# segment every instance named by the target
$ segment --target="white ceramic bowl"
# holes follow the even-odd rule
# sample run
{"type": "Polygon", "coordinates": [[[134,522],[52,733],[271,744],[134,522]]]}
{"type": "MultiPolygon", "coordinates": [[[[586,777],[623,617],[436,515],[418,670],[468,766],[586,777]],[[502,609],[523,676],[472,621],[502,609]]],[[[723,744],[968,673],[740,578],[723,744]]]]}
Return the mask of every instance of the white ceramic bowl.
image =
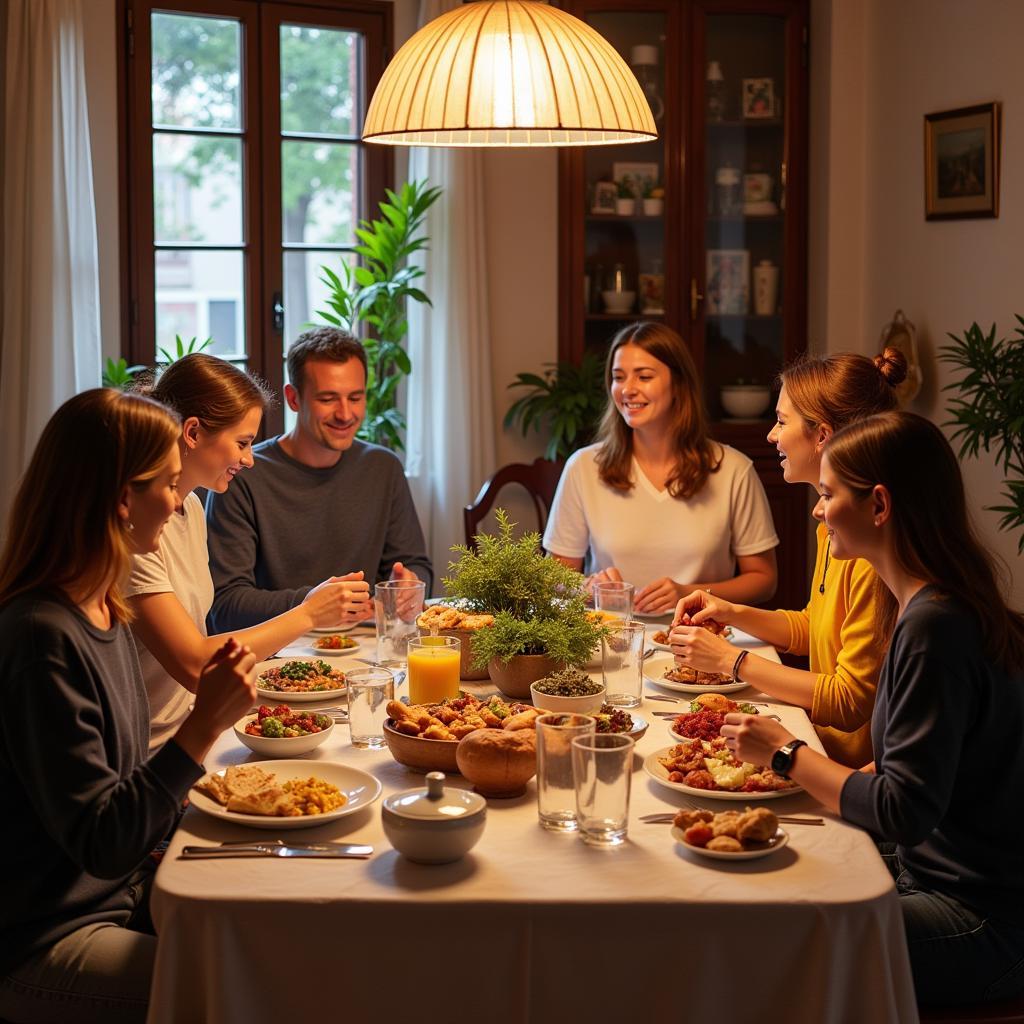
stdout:
{"type": "Polygon", "coordinates": [[[535,682],[530,688],[532,701],[535,707],[551,712],[562,713],[573,713],[586,715],[597,711],[605,701],[606,690],[603,683],[598,693],[584,696],[563,696],[544,693],[537,690],[535,682]]]}
{"type": "Polygon", "coordinates": [[[631,290],[618,292],[613,290],[605,290],[601,293],[606,312],[618,314],[630,313],[633,309],[636,297],[636,292],[631,290]]]}
{"type": "MultiPolygon", "coordinates": [[[[245,732],[245,726],[259,717],[256,715],[247,715],[234,724],[234,731],[239,740],[256,753],[268,757],[284,759],[307,754],[323,743],[332,732],[334,727],[333,719],[329,726],[319,732],[295,737],[272,738],[252,735],[245,732]]],[[[315,710],[310,714],[316,714],[315,710]]]]}
{"type": "Polygon", "coordinates": [[[478,794],[460,789],[444,787],[445,776],[439,772],[431,772],[426,776],[427,787],[403,792],[387,797],[382,804],[382,825],[388,840],[397,851],[414,862],[425,864],[444,864],[459,860],[480,840],[486,824],[486,800],[478,794]]]}
{"type": "Polygon", "coordinates": [[[767,410],[771,400],[771,392],[769,387],[765,385],[729,385],[721,387],[720,396],[723,407],[728,415],[737,418],[756,418],[762,416],[767,410]]]}

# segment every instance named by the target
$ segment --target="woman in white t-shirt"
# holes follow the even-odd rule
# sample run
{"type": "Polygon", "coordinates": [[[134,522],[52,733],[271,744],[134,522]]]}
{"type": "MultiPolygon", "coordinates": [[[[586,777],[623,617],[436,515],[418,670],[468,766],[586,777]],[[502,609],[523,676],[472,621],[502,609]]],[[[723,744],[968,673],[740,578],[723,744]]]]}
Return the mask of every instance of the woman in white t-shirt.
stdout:
{"type": "Polygon", "coordinates": [[[643,322],[627,326],[613,339],[605,368],[609,400],[599,431],[599,442],[573,454],[561,478],[544,536],[544,547],[556,558],[579,571],[589,555],[590,583],[606,579],[628,581],[636,587],[635,610],[643,614],[670,613],[680,597],[697,588],[709,588],[733,601],[755,603],[771,597],[778,581],[774,548],[778,542],[765,492],[750,460],[739,451],[711,440],[693,361],[680,335],[662,324],[643,322]]]}
{"type": "MultiPolygon", "coordinates": [[[[204,508],[192,490],[199,487],[223,493],[237,473],[253,464],[251,447],[270,399],[262,385],[227,361],[201,353],[188,355],[167,367],[153,385],[141,389],[179,414],[183,423],[179,440],[182,468],[178,488],[182,503],[165,528],[156,552],[133,557],[130,579],[125,590],[133,616],[132,625],[150,704],[152,750],[162,745],[189,713],[202,667],[223,644],[227,636],[207,636],[206,617],[213,600],[213,584],[209,569],[204,508]]],[[[370,614],[369,589],[360,572],[329,579],[311,590],[300,604],[280,616],[231,635],[263,660],[314,627],[359,620],[370,614]]]]}

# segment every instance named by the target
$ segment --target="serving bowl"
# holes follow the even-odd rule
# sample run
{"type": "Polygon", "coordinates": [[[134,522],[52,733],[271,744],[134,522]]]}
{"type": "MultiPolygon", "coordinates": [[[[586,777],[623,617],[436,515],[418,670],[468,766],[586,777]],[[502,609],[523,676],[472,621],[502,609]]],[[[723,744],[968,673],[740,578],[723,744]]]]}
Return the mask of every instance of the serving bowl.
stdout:
{"type": "Polygon", "coordinates": [[[771,392],[769,387],[765,385],[726,385],[721,388],[720,397],[724,410],[731,418],[750,419],[761,417],[768,409],[771,399],[771,392]]]}
{"type": "Polygon", "coordinates": [[[425,864],[444,864],[458,860],[471,850],[482,836],[486,822],[486,800],[476,793],[444,786],[444,773],[432,771],[426,777],[427,786],[391,795],[382,802],[382,825],[388,840],[397,851],[414,862],[425,864]]]}
{"type": "Polygon", "coordinates": [[[254,714],[245,716],[233,725],[234,731],[239,740],[254,752],[268,757],[284,759],[303,755],[309,753],[325,741],[334,730],[334,722],[319,732],[293,737],[274,738],[254,735],[245,732],[245,726],[259,718],[254,714]]]}
{"type": "Polygon", "coordinates": [[[582,696],[563,696],[545,693],[536,689],[536,683],[532,683],[530,689],[530,696],[535,707],[548,711],[561,713],[590,714],[598,710],[605,701],[606,690],[604,684],[600,685],[599,691],[593,694],[582,696]]]}
{"type": "Polygon", "coordinates": [[[392,756],[400,763],[419,772],[432,772],[436,771],[458,774],[459,770],[455,754],[459,744],[456,740],[428,739],[403,733],[396,730],[392,719],[387,719],[383,728],[385,739],[392,756]]]}

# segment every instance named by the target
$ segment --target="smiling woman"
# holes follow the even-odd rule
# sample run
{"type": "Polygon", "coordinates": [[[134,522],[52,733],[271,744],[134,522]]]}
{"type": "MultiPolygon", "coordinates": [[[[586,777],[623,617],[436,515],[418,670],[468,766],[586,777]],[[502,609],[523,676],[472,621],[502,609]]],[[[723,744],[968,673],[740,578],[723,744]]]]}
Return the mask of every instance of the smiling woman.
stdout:
{"type": "Polygon", "coordinates": [[[609,397],[596,444],[580,450],[569,460],[559,485],[544,538],[544,548],[576,570],[588,559],[592,582],[622,578],[635,585],[637,613],[669,614],[679,598],[696,588],[709,588],[738,600],[753,602],[768,599],[776,588],[775,547],[778,542],[764,490],[749,459],[736,450],[711,440],[692,358],[681,337],[663,324],[641,322],[623,329],[612,342],[605,370],[609,397]]]}
{"type": "MultiPolygon", "coordinates": [[[[178,444],[181,459],[180,506],[170,519],[155,551],[135,556],[126,592],[135,616],[133,625],[151,710],[151,747],[159,747],[190,712],[202,665],[227,636],[207,636],[206,619],[214,597],[208,559],[204,510],[193,490],[200,486],[218,494],[227,491],[236,475],[253,465],[252,445],[271,397],[261,383],[224,360],[203,354],[190,354],[170,365],[148,389],[151,397],[174,409],[183,418],[178,444]]],[[[358,573],[347,578],[325,581],[292,610],[262,624],[232,634],[263,659],[313,627],[335,625],[351,613],[363,614],[369,590],[358,573]]]]}

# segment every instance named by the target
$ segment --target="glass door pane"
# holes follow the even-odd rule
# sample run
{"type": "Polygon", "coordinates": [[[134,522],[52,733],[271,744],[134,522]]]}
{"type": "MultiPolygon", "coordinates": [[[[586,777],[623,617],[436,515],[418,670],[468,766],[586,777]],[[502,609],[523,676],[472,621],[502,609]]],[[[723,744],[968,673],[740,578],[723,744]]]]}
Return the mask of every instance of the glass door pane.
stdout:
{"type": "Polygon", "coordinates": [[[754,388],[771,386],[783,363],[782,279],[784,268],[786,99],[785,95],[786,21],[782,15],[711,15],[707,19],[705,94],[703,194],[705,198],[702,265],[694,269],[703,279],[704,376],[706,401],[713,420],[768,418],[771,399],[765,394],[762,410],[754,388]]]}
{"type": "MultiPolygon", "coordinates": [[[[585,150],[584,273],[583,294],[566,301],[580,302],[584,306],[585,348],[601,351],[622,325],[641,319],[665,319],[666,178],[665,147],[661,137],[655,141],[616,146],[595,146],[585,150]]],[[[589,11],[585,20],[623,55],[643,88],[661,135],[665,122],[667,16],[660,11],[589,11]]]]}

